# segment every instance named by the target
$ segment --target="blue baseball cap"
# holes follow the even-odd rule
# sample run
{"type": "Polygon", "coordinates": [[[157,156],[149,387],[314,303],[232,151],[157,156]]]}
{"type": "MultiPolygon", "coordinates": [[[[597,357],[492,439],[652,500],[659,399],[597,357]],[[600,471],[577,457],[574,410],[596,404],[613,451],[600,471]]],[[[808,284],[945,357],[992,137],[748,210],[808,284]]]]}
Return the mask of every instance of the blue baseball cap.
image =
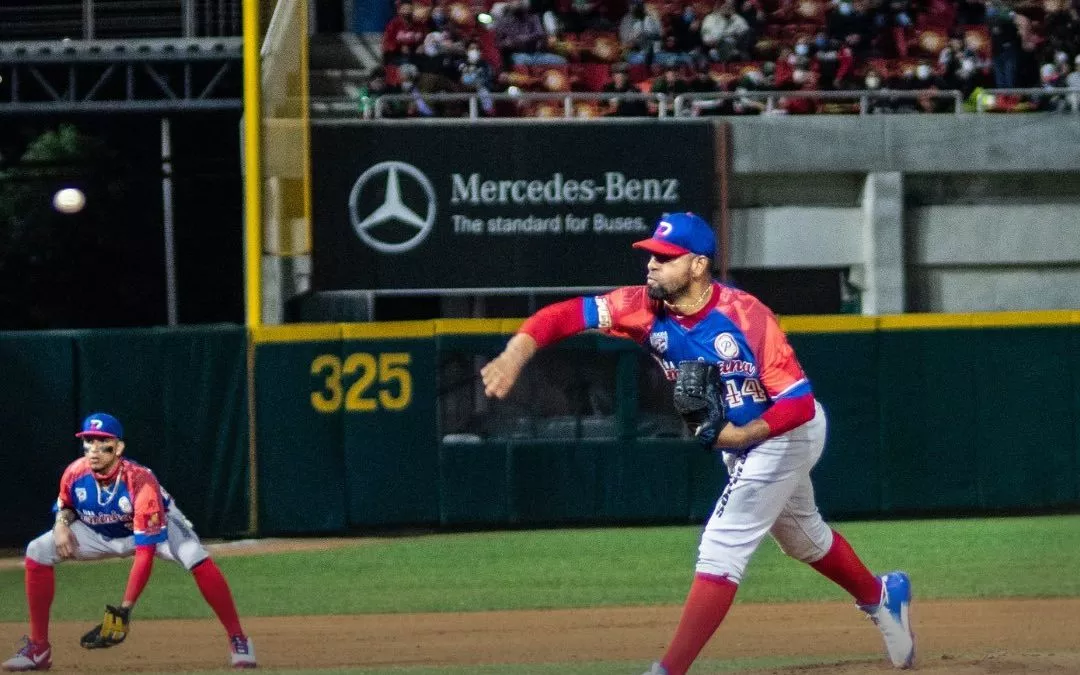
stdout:
{"type": "Polygon", "coordinates": [[[98,412],[88,415],[83,422],[81,431],[75,435],[78,438],[110,438],[123,439],[123,429],[121,423],[113,416],[102,412],[98,412]]]}
{"type": "Polygon", "coordinates": [[[680,213],[664,214],[658,221],[654,232],[651,238],[635,242],[632,247],[656,254],[668,256],[679,256],[691,253],[704,256],[713,257],[716,249],[714,232],[711,226],[702,218],[694,213],[680,213]]]}

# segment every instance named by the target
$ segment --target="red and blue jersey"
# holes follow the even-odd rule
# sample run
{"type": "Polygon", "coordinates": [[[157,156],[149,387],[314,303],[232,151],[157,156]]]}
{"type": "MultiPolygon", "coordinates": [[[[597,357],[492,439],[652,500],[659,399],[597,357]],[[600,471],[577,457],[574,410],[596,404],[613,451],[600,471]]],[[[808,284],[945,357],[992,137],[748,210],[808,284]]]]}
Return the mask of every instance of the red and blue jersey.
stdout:
{"type": "Polygon", "coordinates": [[[55,509],[72,509],[77,513],[80,521],[105,537],[112,538],[134,537],[136,545],[155,545],[166,540],[166,513],[170,499],[150,469],[129,459],[121,458],[113,476],[101,483],[95,476],[86,458],[79,458],[68,466],[63,473],[55,509]]]}
{"type": "Polygon", "coordinates": [[[642,345],[663,367],[669,380],[675,380],[678,362],[689,360],[703,360],[717,365],[721,374],[727,417],[737,425],[743,425],[759,417],[778,401],[812,396],[811,386],[773,313],[761,302],[749,293],[714,282],[712,297],[706,307],[689,318],[667,312],[662,303],[649,297],[645,286],[623,287],[601,296],[582,298],[584,329],[597,329],[611,336],[631,339],[642,345]]]}

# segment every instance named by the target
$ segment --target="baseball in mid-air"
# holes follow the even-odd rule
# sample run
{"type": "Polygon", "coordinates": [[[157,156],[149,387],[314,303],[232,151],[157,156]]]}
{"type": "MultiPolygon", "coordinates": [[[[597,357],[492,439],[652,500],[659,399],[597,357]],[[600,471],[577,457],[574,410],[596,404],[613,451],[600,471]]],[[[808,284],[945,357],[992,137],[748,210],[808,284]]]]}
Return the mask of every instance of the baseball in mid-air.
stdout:
{"type": "Polygon", "coordinates": [[[61,213],[72,214],[79,212],[85,206],[86,200],[85,194],[79,188],[63,188],[55,193],[53,200],[54,208],[61,213]]]}

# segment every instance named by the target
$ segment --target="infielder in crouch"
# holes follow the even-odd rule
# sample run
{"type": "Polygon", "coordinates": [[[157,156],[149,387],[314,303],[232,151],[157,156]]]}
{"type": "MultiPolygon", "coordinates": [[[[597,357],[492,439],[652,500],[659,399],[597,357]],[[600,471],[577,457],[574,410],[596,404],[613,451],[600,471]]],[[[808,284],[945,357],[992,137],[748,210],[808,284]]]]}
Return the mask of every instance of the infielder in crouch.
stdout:
{"type": "Polygon", "coordinates": [[[674,636],[664,656],[645,675],[684,675],[725,617],[752,554],[767,533],[772,535],[786,555],[807,563],[852,595],[858,606],[881,630],[889,660],[898,668],[909,668],[914,660],[914,637],[909,623],[910,585],[906,573],[893,572],[877,577],[868,570],[845,539],[824,522],[816,506],[809,473],[824,451],[827,418],[773,313],[752,295],[713,281],[710,270],[716,244],[711,226],[695,214],[679,213],[662,216],[652,237],[633,245],[650,253],[645,286],[623,287],[599,297],[581,297],[547,306],[528,319],[502,352],[481,370],[487,396],[506,398],[527,361],[541,348],[589,328],[636,341],[648,350],[675,383],[676,407],[693,398],[711,402],[691,421],[697,440],[708,449],[721,449],[730,478],[701,537],[695,576],[674,636]]]}
{"type": "Polygon", "coordinates": [[[116,418],[103,412],[88,415],[76,436],[82,440],[84,456],[68,466],[61,477],[54,527],[28,544],[25,561],[25,580],[30,619],[30,631],[16,655],[1,664],[6,671],[49,670],[52,656],[48,633],[50,609],[55,593],[54,564],[69,559],[86,560],[135,555],[122,602],[118,607],[107,605],[102,622],[81,638],[80,644],[87,649],[116,646],[125,639],[130,627],[130,612],[149,579],[155,556],[181,564],[191,572],[199,589],[227,632],[232,667],[251,668],[256,666],[253,644],[243,632],[229,585],[180,510],[149,469],[122,456],[125,449],[122,426],[116,418]]]}

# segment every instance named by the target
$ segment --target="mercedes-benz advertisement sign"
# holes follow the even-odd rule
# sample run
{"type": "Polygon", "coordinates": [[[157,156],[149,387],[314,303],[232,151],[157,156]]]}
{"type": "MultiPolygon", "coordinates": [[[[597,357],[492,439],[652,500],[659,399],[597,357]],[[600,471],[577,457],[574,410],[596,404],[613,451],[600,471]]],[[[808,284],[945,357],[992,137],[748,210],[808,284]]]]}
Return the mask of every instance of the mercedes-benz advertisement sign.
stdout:
{"type": "Polygon", "coordinates": [[[657,217],[669,211],[695,211],[711,218],[714,186],[713,129],[708,123],[608,124],[576,123],[387,126],[329,123],[313,126],[314,284],[317,290],[604,286],[642,283],[645,257],[630,247],[632,242],[650,235],[657,217]]]}

